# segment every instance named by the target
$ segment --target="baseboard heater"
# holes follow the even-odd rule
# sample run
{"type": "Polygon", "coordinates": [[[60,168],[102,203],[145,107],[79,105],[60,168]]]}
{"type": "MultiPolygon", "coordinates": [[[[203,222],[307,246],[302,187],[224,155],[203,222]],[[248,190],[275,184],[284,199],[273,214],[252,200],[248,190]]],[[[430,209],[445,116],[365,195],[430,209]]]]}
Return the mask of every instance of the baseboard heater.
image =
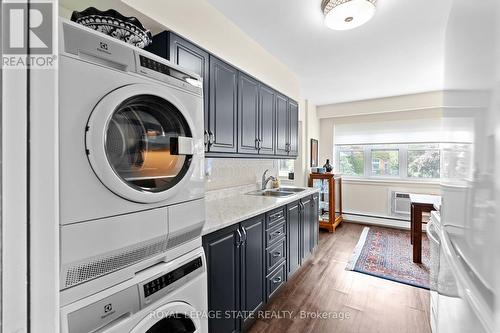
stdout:
{"type": "Polygon", "coordinates": [[[398,221],[406,222],[410,222],[410,219],[408,218],[401,218],[384,216],[374,215],[365,214],[357,213],[343,212],[343,215],[350,215],[363,217],[372,218],[382,219],[398,221]]]}

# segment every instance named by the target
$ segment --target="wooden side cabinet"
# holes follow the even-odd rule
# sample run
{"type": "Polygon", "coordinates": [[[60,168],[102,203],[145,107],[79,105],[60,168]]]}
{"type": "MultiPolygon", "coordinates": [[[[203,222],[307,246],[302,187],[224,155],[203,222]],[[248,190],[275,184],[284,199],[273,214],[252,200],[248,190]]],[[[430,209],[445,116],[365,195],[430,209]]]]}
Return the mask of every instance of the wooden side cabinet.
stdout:
{"type": "Polygon", "coordinates": [[[342,210],[342,177],[331,173],[321,174],[311,173],[309,177],[309,187],[312,187],[320,189],[319,202],[318,208],[319,212],[319,228],[325,229],[330,232],[334,232],[338,225],[343,221],[342,210]]]}

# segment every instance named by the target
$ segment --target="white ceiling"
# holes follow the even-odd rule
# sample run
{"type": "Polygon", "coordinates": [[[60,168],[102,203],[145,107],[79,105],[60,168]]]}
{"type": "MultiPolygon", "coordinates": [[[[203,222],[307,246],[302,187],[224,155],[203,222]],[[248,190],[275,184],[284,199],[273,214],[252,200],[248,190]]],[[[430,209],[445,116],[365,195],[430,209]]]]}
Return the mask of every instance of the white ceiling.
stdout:
{"type": "Polygon", "coordinates": [[[300,82],[302,97],[318,105],[422,92],[442,89],[443,78],[444,34],[451,0],[378,0],[377,11],[374,18],[364,26],[350,31],[333,31],[324,26],[320,6],[321,0],[249,0],[207,0],[260,44],[297,74],[300,82]]]}

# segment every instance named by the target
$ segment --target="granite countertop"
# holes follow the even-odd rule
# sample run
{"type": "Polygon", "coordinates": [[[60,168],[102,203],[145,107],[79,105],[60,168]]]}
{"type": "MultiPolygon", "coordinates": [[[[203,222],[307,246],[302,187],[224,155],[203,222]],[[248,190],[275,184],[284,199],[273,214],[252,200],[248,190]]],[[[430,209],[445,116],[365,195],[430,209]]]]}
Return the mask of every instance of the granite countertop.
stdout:
{"type": "Polygon", "coordinates": [[[223,228],[240,222],[295,201],[306,196],[319,192],[319,189],[313,188],[306,188],[306,190],[286,197],[269,197],[250,195],[243,193],[235,193],[229,196],[214,198],[207,194],[206,200],[206,221],[202,233],[204,235],[214,232],[223,228]]]}

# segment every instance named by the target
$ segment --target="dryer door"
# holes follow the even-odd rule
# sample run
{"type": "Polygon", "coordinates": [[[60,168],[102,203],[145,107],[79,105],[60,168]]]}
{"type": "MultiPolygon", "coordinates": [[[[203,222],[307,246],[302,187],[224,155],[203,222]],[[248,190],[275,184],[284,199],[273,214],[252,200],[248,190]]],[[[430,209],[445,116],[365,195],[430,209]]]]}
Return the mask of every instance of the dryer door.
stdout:
{"type": "Polygon", "coordinates": [[[182,302],[172,302],[148,313],[148,317],[144,318],[131,332],[132,333],[200,333],[201,328],[199,319],[191,317],[191,315],[197,313],[195,309],[187,304],[182,302]]]}
{"type": "Polygon", "coordinates": [[[120,88],[108,94],[97,104],[92,113],[86,129],[86,150],[92,168],[103,184],[116,194],[132,201],[146,203],[158,202],[166,199],[179,189],[183,180],[190,177],[193,148],[191,121],[186,111],[172,91],[166,87],[144,84],[136,84],[120,88]]]}

